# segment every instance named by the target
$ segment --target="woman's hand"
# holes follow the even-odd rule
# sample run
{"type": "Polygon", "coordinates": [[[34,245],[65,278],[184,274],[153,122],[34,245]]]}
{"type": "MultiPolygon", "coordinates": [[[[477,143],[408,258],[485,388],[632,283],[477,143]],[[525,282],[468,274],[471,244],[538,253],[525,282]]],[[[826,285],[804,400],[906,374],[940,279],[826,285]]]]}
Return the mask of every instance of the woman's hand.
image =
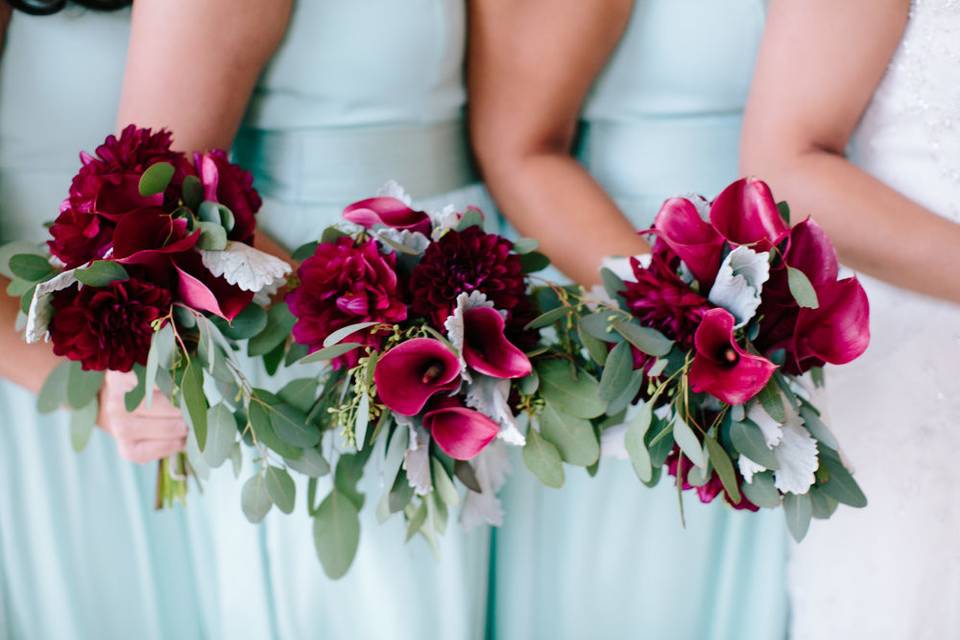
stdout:
{"type": "Polygon", "coordinates": [[[144,402],[132,412],[126,411],[124,396],[137,385],[136,374],[107,371],[100,393],[100,410],[97,423],[117,440],[119,454],[125,459],[138,463],[145,463],[167,457],[182,450],[185,446],[188,429],[180,411],[157,389],[153,390],[152,406],[148,409],[144,402]]]}

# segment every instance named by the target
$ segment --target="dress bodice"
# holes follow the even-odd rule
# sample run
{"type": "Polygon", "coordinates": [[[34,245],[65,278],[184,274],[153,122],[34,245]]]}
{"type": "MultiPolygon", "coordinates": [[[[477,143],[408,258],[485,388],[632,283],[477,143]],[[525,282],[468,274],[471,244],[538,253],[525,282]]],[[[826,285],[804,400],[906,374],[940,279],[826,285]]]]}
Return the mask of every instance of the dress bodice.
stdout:
{"type": "Polygon", "coordinates": [[[114,128],[129,29],[129,11],[101,13],[71,7],[55,16],[35,17],[15,12],[4,38],[4,48],[0,61],[0,192],[2,200],[0,239],[39,239],[46,233],[40,223],[56,217],[59,203],[67,194],[70,178],[80,166],[78,154],[81,149],[92,150],[114,128]]]}
{"type": "Polygon", "coordinates": [[[340,0],[297,0],[284,40],[260,79],[245,125],[257,129],[287,129],[387,125],[458,120],[464,104],[463,60],[465,45],[465,3],[461,0],[367,0],[347,2],[340,0]]]}
{"type": "Polygon", "coordinates": [[[851,157],[857,164],[893,188],[935,212],[960,222],[960,0],[915,0],[912,4],[909,19],[901,42],[852,140],[851,157]]]}
{"type": "Polygon", "coordinates": [[[764,0],[637,0],[626,30],[604,71],[598,78],[583,109],[579,158],[638,225],[650,222],[663,198],[697,190],[710,198],[736,177],[740,126],[765,16],[764,0]]]}

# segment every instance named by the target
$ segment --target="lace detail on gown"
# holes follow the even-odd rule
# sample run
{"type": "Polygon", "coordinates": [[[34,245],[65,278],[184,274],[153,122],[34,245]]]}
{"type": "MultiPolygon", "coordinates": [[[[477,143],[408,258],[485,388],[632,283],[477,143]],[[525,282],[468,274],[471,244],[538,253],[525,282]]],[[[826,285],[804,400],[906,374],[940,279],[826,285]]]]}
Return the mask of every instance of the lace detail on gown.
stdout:
{"type": "MultiPolygon", "coordinates": [[[[953,486],[960,440],[960,387],[957,364],[960,359],[960,307],[915,294],[863,277],[871,303],[871,347],[860,361],[827,373],[829,416],[871,504],[864,510],[841,509],[827,526],[814,526],[806,541],[794,549],[791,567],[792,637],[798,640],[849,637],[928,639],[960,636],[960,549],[955,542],[960,531],[960,507],[953,486]]],[[[851,144],[851,157],[869,173],[937,213],[960,223],[960,0],[918,0],[913,3],[904,36],[851,144]]]]}

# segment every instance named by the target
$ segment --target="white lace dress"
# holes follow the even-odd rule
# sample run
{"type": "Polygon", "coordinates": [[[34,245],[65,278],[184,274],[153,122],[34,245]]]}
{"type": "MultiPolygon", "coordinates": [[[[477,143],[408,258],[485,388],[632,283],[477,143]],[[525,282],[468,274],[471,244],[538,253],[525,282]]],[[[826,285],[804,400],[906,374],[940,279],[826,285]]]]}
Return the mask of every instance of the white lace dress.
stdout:
{"type": "MultiPolygon", "coordinates": [[[[960,638],[960,495],[955,485],[960,477],[960,307],[910,293],[864,277],[871,304],[872,345],[859,362],[827,373],[829,417],[870,503],[863,511],[841,507],[829,523],[815,523],[806,541],[795,547],[791,565],[792,637],[799,640],[836,638],[905,639],[960,638]]],[[[960,224],[960,0],[918,0],[914,2],[904,37],[852,143],[853,161],[880,180],[933,211],[960,224]]]]}

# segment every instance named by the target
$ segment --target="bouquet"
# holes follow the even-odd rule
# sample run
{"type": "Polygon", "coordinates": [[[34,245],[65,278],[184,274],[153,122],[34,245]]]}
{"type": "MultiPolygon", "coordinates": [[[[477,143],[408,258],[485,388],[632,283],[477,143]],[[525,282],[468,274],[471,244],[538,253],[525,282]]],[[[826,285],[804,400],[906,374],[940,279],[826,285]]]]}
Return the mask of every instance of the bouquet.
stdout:
{"type": "Polygon", "coordinates": [[[815,388],[822,385],[824,364],[846,364],[864,353],[869,341],[869,305],[864,291],[855,277],[838,279],[838,257],[825,232],[809,217],[790,228],[789,206],[775,202],[766,183],[745,178],[729,186],[711,203],[698,196],[668,199],[648,232],[653,239],[652,254],[630,259],[630,272],[622,278],[609,269],[603,272],[607,298],[580,320],[584,344],[602,360],[601,396],[629,398],[624,424],[602,435],[616,451],[618,445],[644,483],[655,486],[665,469],[680,492],[694,489],[703,503],[720,497],[736,509],[783,508],[791,534],[797,541],[805,537],[811,518],[829,518],[840,502],[856,508],[866,506],[866,499],[839,454],[839,446],[815,404],[815,388]]]}
{"type": "Polygon", "coordinates": [[[252,187],[252,176],[229,162],[223,150],[188,156],[172,150],[172,135],[166,131],[155,132],[130,125],[117,137],[110,135],[93,155],[81,154],[82,165],[50,230],[45,249],[20,242],[5,247],[2,261],[12,279],[7,292],[21,297],[26,341],[50,340],[54,353],[67,359],[46,381],[38,398],[41,411],[52,411],[65,405],[73,409],[71,428],[75,449],[83,448],[98,415],[98,393],[106,370],[137,373],[138,385],[124,397],[129,411],[152,400],[155,385],[181,408],[190,427],[193,458],[183,454],[161,462],[158,476],[157,507],[186,495],[186,479],[201,463],[200,449],[212,463],[241,456],[234,413],[221,403],[212,407],[204,390],[205,377],[212,377],[243,413],[254,399],[233,356],[238,340],[250,338],[249,352],[264,355],[283,342],[286,308],[263,310],[269,295],[285,282],[289,267],[282,261],[252,248],[260,197],[252,187]]]}
{"type": "MultiPolygon", "coordinates": [[[[336,456],[334,485],[318,505],[315,478],[308,485],[308,509],[313,517],[317,553],[328,575],[336,578],[346,573],[356,550],[359,534],[358,512],[365,502],[356,485],[365,465],[375,459],[385,488],[377,509],[381,521],[399,512],[405,520],[407,540],[419,533],[432,542],[446,530],[450,512],[459,507],[462,525],[500,524],[503,516],[495,495],[510,468],[505,453],[506,446],[524,446],[524,457],[557,456],[557,450],[534,431],[523,433],[531,417],[542,412],[541,394],[574,415],[592,415],[598,400],[567,395],[577,384],[578,358],[572,347],[538,329],[548,323],[537,319],[539,303],[531,274],[549,265],[531,240],[512,241],[483,229],[483,215],[474,207],[461,212],[451,207],[432,214],[413,209],[403,191],[391,184],[380,196],[354,203],[343,211],[346,222],[324,230],[321,240],[305,246],[294,255],[303,259],[294,288],[285,298],[296,321],[292,331],[294,353],[310,353],[302,361],[328,361],[319,376],[293,380],[287,389],[307,389],[302,407],[313,430],[314,456],[336,456]]],[[[600,450],[589,423],[575,425],[593,444],[579,452],[575,442],[569,450],[595,461],[600,450]]],[[[565,429],[560,413],[554,414],[557,429],[565,429]]]]}

